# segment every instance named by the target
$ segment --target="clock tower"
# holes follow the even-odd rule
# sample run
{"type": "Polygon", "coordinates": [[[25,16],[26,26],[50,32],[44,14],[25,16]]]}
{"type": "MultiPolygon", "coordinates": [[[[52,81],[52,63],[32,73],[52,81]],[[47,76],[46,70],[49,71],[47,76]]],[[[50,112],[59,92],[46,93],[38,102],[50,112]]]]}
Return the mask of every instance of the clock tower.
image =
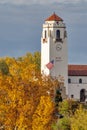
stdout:
{"type": "Polygon", "coordinates": [[[68,95],[68,81],[67,83],[68,79],[68,56],[67,52],[68,54],[67,45],[67,36],[66,27],[63,21],[63,19],[58,16],[55,13],[53,14],[45,20],[45,23],[43,24],[43,28],[41,40],[41,73],[43,73],[43,74],[52,76],[54,78],[58,78],[56,79],[60,80],[64,82],[64,87],[66,87],[66,95],[68,95]]]}

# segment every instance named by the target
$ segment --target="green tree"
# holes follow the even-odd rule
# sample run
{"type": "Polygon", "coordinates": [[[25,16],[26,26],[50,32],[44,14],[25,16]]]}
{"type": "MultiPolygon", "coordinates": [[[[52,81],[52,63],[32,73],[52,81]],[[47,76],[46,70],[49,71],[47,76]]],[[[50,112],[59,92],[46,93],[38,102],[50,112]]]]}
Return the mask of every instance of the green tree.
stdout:
{"type": "Polygon", "coordinates": [[[35,52],[34,55],[34,64],[36,64],[37,70],[39,70],[40,72],[41,64],[41,56],[40,52],[35,52]]]}
{"type": "Polygon", "coordinates": [[[81,107],[80,105],[79,109],[77,109],[75,113],[71,118],[71,130],[87,130],[87,110],[83,109],[82,105],[81,107]]]}
{"type": "Polygon", "coordinates": [[[64,101],[59,103],[59,109],[58,107],[59,112],[65,116],[69,116],[73,114],[74,114],[75,110],[78,108],[79,104],[78,102],[70,99],[65,99],[67,100],[62,100],[64,101]]]}
{"type": "Polygon", "coordinates": [[[9,68],[6,62],[4,61],[6,60],[0,60],[0,72],[3,74],[7,75],[9,72],[9,68]]]}
{"type": "Polygon", "coordinates": [[[65,118],[58,119],[57,123],[54,123],[52,126],[53,130],[71,130],[70,128],[71,126],[70,125],[71,121],[70,123],[70,118],[68,117],[63,117],[65,118]]]}
{"type": "Polygon", "coordinates": [[[62,102],[62,99],[61,94],[59,90],[58,88],[56,91],[55,98],[55,102],[57,107],[59,104],[59,102],[62,102]]]}

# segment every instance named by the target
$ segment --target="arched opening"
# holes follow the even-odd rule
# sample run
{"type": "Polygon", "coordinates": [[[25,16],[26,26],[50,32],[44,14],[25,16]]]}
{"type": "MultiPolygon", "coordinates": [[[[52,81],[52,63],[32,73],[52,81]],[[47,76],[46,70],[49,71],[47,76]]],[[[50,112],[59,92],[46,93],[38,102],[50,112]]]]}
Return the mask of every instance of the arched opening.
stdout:
{"type": "Polygon", "coordinates": [[[56,33],[56,39],[60,39],[60,30],[57,30],[56,33]]]}
{"type": "Polygon", "coordinates": [[[71,98],[74,98],[74,95],[72,93],[71,98]]]}
{"type": "Polygon", "coordinates": [[[79,79],[79,83],[82,83],[82,79],[79,79]]]}
{"type": "Polygon", "coordinates": [[[85,91],[86,93],[85,89],[81,89],[80,94],[80,102],[85,102],[85,97],[86,99],[85,91]]]}

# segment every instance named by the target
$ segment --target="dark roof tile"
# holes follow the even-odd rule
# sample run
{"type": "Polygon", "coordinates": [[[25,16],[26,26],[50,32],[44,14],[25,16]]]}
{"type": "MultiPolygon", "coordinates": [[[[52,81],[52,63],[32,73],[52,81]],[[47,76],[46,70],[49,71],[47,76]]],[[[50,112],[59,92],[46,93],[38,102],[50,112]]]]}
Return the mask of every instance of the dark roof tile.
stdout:
{"type": "Polygon", "coordinates": [[[87,76],[87,65],[68,65],[68,75],[71,76],[87,76]]]}

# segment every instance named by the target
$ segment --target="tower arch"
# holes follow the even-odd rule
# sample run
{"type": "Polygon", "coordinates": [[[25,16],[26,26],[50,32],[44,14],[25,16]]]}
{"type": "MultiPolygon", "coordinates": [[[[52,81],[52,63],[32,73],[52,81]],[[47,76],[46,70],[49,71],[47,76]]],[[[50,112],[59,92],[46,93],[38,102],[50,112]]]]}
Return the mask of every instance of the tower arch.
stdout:
{"type": "Polygon", "coordinates": [[[60,39],[60,30],[56,30],[56,39],[60,39]]]}

